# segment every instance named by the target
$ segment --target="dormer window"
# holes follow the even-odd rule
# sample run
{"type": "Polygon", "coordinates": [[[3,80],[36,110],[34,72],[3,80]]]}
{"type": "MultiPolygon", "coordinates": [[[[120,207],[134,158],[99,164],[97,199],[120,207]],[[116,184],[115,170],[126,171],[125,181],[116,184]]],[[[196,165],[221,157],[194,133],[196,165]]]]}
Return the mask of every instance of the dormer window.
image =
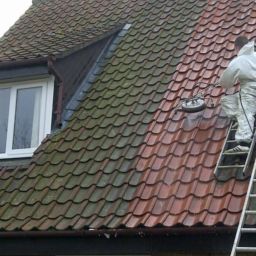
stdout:
{"type": "Polygon", "coordinates": [[[4,83],[0,84],[0,159],[9,158],[30,157],[46,135],[51,132],[52,107],[54,82],[52,77],[45,79],[12,83],[4,83]]]}

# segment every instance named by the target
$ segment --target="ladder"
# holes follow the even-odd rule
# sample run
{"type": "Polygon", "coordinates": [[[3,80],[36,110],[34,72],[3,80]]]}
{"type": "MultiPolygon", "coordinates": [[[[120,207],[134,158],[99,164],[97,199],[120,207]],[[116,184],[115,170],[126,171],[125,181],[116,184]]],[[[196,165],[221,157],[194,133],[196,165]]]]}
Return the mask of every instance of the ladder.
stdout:
{"type": "Polygon", "coordinates": [[[256,183],[256,161],[255,161],[248,188],[247,193],[244,204],[238,227],[230,256],[235,256],[239,254],[240,253],[254,253],[255,256],[256,250],[256,225],[254,226],[247,226],[246,223],[247,218],[253,215],[256,217],[256,190],[255,191],[256,183]],[[243,236],[247,236],[245,235],[250,234],[254,235],[253,239],[253,243],[250,243],[250,245],[242,245],[242,241],[243,236]],[[255,204],[254,206],[253,204],[253,199],[255,204]]]}
{"type": "Polygon", "coordinates": [[[253,153],[254,146],[256,140],[254,135],[253,139],[248,152],[225,152],[226,150],[231,148],[235,146],[236,145],[234,137],[237,129],[237,127],[235,127],[235,122],[231,122],[224,144],[215,168],[214,175],[218,178],[219,174],[228,170],[233,169],[237,171],[240,175],[241,176],[245,176],[249,165],[250,165],[253,153]]]}
{"type": "MultiPolygon", "coordinates": [[[[253,227],[252,225],[247,225],[247,221],[252,217],[256,218],[256,160],[254,163],[248,188],[243,208],[240,219],[235,238],[230,256],[236,256],[240,253],[254,253],[256,256],[256,223],[253,227]],[[248,235],[252,236],[252,242],[247,242],[248,235]]],[[[221,173],[230,170],[236,170],[236,176],[244,177],[248,176],[248,172],[252,165],[252,161],[255,157],[254,146],[255,148],[256,135],[254,134],[250,148],[248,152],[226,152],[226,150],[235,146],[235,141],[234,136],[237,129],[234,122],[231,122],[224,144],[215,168],[214,174],[218,178],[221,173]]]]}

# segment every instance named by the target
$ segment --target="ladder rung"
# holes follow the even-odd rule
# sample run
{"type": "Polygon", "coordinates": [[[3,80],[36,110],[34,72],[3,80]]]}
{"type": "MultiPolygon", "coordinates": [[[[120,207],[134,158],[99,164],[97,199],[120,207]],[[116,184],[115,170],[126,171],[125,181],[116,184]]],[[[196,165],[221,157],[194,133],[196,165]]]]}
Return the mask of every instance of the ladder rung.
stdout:
{"type": "Polygon", "coordinates": [[[246,214],[250,214],[251,215],[256,214],[256,210],[246,210],[245,212],[246,214]]]}
{"type": "Polygon", "coordinates": [[[224,166],[219,166],[217,167],[221,169],[234,168],[242,168],[246,165],[226,165],[224,166]]]}
{"type": "Polygon", "coordinates": [[[249,197],[252,198],[256,198],[256,194],[250,194],[249,197]]]}
{"type": "Polygon", "coordinates": [[[256,233],[256,228],[243,228],[242,227],[241,232],[246,233],[256,233]]]}
{"type": "Polygon", "coordinates": [[[246,155],[249,153],[247,152],[224,152],[223,155],[246,155]]]}
{"type": "Polygon", "coordinates": [[[226,143],[236,143],[238,141],[234,140],[227,140],[226,143]]]}
{"type": "Polygon", "coordinates": [[[256,247],[236,247],[236,251],[241,252],[256,252],[256,247]]]}

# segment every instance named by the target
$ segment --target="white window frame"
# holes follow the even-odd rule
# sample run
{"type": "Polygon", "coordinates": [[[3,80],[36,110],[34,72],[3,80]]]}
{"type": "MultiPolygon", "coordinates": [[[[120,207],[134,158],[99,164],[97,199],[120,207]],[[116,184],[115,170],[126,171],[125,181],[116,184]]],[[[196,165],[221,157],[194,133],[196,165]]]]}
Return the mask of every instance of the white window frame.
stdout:
{"type": "Polygon", "coordinates": [[[31,157],[36,149],[37,147],[22,149],[12,149],[13,141],[13,137],[15,121],[16,101],[17,94],[17,90],[20,89],[39,87],[42,88],[40,113],[39,128],[38,147],[45,136],[51,132],[52,112],[53,99],[54,85],[54,78],[55,77],[51,76],[44,79],[31,80],[18,82],[6,83],[0,83],[0,89],[6,88],[10,88],[10,99],[9,108],[8,123],[6,143],[6,149],[5,153],[0,153],[0,159],[14,158],[31,157]]]}

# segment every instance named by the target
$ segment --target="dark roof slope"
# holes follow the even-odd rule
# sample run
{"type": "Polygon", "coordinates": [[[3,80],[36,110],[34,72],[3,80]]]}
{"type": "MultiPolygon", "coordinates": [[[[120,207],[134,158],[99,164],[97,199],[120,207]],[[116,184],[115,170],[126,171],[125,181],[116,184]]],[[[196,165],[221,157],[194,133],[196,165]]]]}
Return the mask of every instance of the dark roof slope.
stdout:
{"type": "MultiPolygon", "coordinates": [[[[220,89],[215,89],[209,92],[213,98],[216,107],[191,115],[179,112],[175,115],[173,110],[182,98],[191,95],[201,88],[195,85],[198,80],[207,83],[215,82],[220,72],[227,64],[233,54],[230,47],[236,36],[242,32],[250,36],[256,23],[253,14],[256,10],[256,4],[252,2],[228,1],[223,0],[215,2],[188,0],[171,1],[167,0],[104,1],[100,0],[50,0],[32,7],[2,40],[1,60],[33,57],[61,51],[51,38],[60,30],[62,34],[71,27],[76,31],[99,26],[105,28],[131,22],[131,27],[117,46],[106,58],[96,80],[67,125],[62,131],[47,138],[35,154],[29,167],[25,170],[18,168],[10,172],[4,168],[0,173],[0,229],[5,230],[58,230],[92,228],[132,228],[140,226],[150,227],[160,225],[171,227],[179,224],[186,226],[202,225],[207,226],[219,225],[232,226],[238,223],[247,187],[247,181],[238,181],[234,176],[225,182],[218,182],[212,174],[225,137],[228,121],[220,110],[219,99],[224,92],[220,89]],[[47,39],[42,41],[43,49],[39,40],[32,40],[37,36],[46,35],[47,39]]],[[[70,46],[65,45],[65,50],[70,46]]]]}
{"type": "Polygon", "coordinates": [[[121,26],[125,22],[126,22],[132,11],[135,16],[139,15],[143,10],[144,1],[129,1],[129,3],[115,0],[107,1],[91,1],[87,3],[83,0],[61,1],[63,0],[47,0],[32,5],[26,12],[4,36],[0,40],[0,62],[29,59],[33,59],[50,55],[61,55],[67,52],[77,50],[90,44],[102,38],[107,36],[121,26]]]}

